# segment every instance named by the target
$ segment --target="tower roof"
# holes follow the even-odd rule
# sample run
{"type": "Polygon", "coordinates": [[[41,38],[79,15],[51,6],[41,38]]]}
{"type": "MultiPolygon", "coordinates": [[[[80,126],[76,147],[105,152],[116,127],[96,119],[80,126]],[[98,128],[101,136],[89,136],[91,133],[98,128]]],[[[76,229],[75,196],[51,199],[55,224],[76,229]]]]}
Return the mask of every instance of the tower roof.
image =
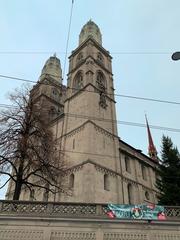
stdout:
{"type": "Polygon", "coordinates": [[[154,145],[150,129],[147,118],[147,117],[145,114],[147,128],[148,138],[148,142],[149,144],[148,149],[148,153],[151,158],[156,161],[158,161],[157,151],[155,145],[154,145]]]}
{"type": "Polygon", "coordinates": [[[87,38],[91,37],[97,41],[101,46],[102,44],[102,37],[99,27],[90,19],[83,27],[79,36],[79,45],[84,42],[87,38]]]}
{"type": "Polygon", "coordinates": [[[50,76],[54,79],[61,83],[62,79],[62,73],[60,59],[59,60],[56,56],[56,54],[55,54],[49,58],[46,62],[41,72],[40,80],[42,80],[43,79],[45,75],[49,75],[50,76]]]}

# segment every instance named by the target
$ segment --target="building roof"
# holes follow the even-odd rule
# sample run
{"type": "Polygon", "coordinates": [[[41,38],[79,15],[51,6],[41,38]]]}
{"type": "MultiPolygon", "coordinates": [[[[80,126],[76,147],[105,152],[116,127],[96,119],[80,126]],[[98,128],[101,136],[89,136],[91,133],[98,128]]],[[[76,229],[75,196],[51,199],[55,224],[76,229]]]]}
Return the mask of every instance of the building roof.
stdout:
{"type": "Polygon", "coordinates": [[[101,46],[102,44],[102,37],[99,27],[91,20],[89,20],[83,27],[79,36],[79,45],[81,45],[87,38],[91,37],[95,39],[101,46]]]}

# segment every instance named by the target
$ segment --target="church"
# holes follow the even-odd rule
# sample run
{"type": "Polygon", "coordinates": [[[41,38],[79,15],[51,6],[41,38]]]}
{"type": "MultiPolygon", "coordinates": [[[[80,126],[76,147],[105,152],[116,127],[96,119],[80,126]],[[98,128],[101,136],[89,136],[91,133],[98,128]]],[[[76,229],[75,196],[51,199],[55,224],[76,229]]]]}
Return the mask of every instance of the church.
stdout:
{"type": "MultiPolygon", "coordinates": [[[[157,196],[158,192],[155,185],[156,181],[156,170],[158,166],[157,152],[153,143],[150,131],[148,126],[148,134],[150,142],[148,157],[139,150],[125,142],[118,136],[114,92],[114,88],[112,68],[112,58],[107,50],[102,47],[102,36],[99,28],[94,22],[90,20],[83,26],[79,36],[79,44],[69,57],[69,68],[67,82],[67,86],[62,84],[62,73],[60,60],[55,55],[49,58],[43,68],[39,80],[32,90],[31,95],[34,100],[40,104],[42,111],[44,107],[49,110],[46,112],[49,123],[49,127],[52,131],[59,149],[64,153],[63,157],[68,167],[66,173],[65,180],[72,191],[70,195],[59,193],[55,195],[45,195],[44,190],[35,191],[34,196],[30,196],[29,191],[23,189],[19,200],[28,200],[61,202],[102,203],[137,204],[142,203],[157,203],[157,196]]],[[[7,199],[12,199],[13,185],[9,184],[8,190],[6,196],[7,199]]]]}

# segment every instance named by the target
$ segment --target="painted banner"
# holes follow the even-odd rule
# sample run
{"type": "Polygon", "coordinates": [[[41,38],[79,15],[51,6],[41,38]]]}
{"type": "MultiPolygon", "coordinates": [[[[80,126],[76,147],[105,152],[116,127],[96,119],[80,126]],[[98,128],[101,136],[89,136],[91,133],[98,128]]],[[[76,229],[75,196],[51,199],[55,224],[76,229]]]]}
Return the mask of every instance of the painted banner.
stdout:
{"type": "Polygon", "coordinates": [[[164,207],[162,206],[152,204],[146,205],[148,204],[134,205],[124,205],[112,204],[108,204],[106,210],[106,214],[111,218],[129,219],[133,219],[152,220],[165,220],[166,218],[164,211],[164,207]]]}

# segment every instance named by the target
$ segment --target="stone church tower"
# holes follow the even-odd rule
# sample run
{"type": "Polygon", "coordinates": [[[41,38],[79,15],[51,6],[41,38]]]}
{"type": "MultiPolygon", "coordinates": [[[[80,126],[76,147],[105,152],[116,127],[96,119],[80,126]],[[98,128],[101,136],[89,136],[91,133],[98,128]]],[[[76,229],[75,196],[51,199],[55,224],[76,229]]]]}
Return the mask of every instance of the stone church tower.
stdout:
{"type": "Polygon", "coordinates": [[[67,88],[67,98],[65,102],[65,114],[63,135],[65,135],[63,139],[62,147],[69,159],[71,164],[74,168],[75,172],[73,172],[74,184],[73,197],[66,199],[71,201],[94,202],[122,202],[120,192],[122,192],[122,185],[117,179],[113,177],[113,171],[120,171],[118,152],[119,140],[117,136],[117,131],[113,83],[111,61],[111,57],[107,51],[102,47],[101,33],[97,25],[90,20],[81,31],[79,39],[79,46],[73,52],[69,59],[70,63],[69,68],[67,88]],[[104,187],[104,180],[106,183],[104,187]]]}
{"type": "MultiPolygon", "coordinates": [[[[59,150],[63,151],[65,160],[68,165],[67,175],[65,176],[65,180],[72,191],[71,197],[61,193],[54,196],[49,196],[48,201],[84,202],[85,203],[139,203],[148,202],[155,203],[157,200],[155,184],[156,173],[155,173],[158,163],[133,147],[124,142],[118,137],[115,106],[112,67],[112,58],[107,50],[102,47],[102,36],[99,28],[94,22],[90,20],[84,26],[81,31],[79,38],[79,46],[72,53],[69,58],[69,69],[67,83],[67,87],[62,84],[62,78],[60,61],[56,56],[50,57],[43,68],[39,81],[33,89],[31,94],[34,99],[40,106],[40,110],[46,109],[49,126],[53,131],[59,150]]],[[[43,190],[35,193],[34,200],[44,200],[43,190]]],[[[28,191],[22,190],[21,199],[25,200],[29,200],[28,191]]],[[[11,200],[11,195],[13,188],[9,186],[7,198],[11,200]]]]}

